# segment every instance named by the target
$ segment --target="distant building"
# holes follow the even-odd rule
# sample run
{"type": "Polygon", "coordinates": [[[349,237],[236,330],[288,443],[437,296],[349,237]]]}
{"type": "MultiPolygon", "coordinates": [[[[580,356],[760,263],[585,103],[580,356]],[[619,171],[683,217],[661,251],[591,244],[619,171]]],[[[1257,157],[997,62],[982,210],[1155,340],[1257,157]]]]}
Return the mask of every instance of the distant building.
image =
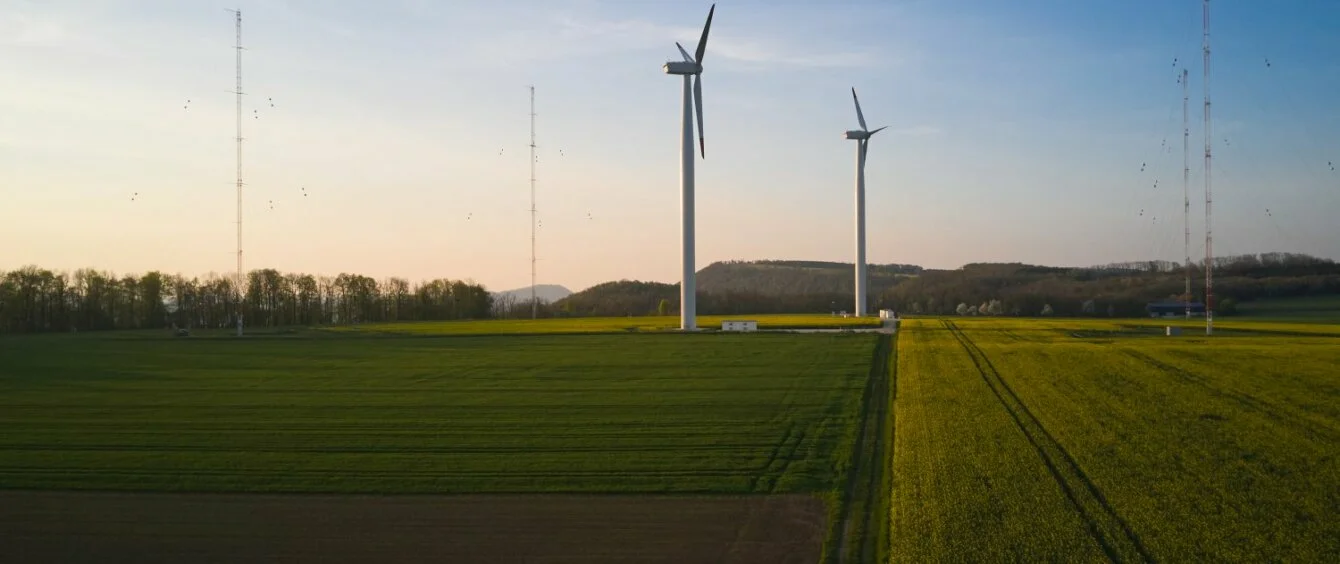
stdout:
{"type": "Polygon", "coordinates": [[[1188,304],[1189,305],[1192,316],[1203,316],[1205,313],[1205,304],[1198,302],[1192,302],[1189,304],[1182,302],[1171,301],[1169,302],[1152,302],[1147,304],[1146,310],[1150,317],[1178,317],[1185,316],[1188,304]]]}
{"type": "Polygon", "coordinates": [[[744,332],[757,331],[757,321],[749,320],[729,320],[722,322],[722,331],[737,331],[744,332]]]}

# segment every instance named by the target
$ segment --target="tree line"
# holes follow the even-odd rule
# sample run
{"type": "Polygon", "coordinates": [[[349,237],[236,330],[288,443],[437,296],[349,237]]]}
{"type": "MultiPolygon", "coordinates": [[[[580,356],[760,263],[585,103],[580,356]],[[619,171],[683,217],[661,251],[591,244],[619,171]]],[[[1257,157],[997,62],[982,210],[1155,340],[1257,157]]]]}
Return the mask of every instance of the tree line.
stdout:
{"type": "MultiPolygon", "coordinates": [[[[1145,261],[1076,268],[990,263],[970,264],[956,270],[927,270],[905,265],[883,265],[873,280],[869,308],[934,315],[1093,316],[1131,317],[1144,315],[1150,301],[1203,301],[1204,263],[1192,264],[1193,292],[1184,296],[1184,265],[1166,261],[1145,261]]],[[[158,272],[120,276],[87,268],[64,274],[31,266],[0,274],[0,333],[178,328],[225,328],[237,323],[236,278],[215,274],[190,278],[158,272]]],[[[240,309],[247,326],[267,327],[490,318],[530,318],[530,300],[491,295],[483,286],[470,281],[439,279],[412,283],[402,278],[375,279],[360,275],[317,276],[266,269],[249,272],[240,309]]],[[[851,264],[792,261],[733,262],[713,264],[702,271],[697,311],[704,315],[826,312],[852,310],[851,264]]],[[[1340,266],[1332,260],[1289,252],[1214,258],[1216,312],[1230,313],[1234,303],[1261,298],[1340,294],[1340,266]]],[[[540,317],[678,315],[679,285],[628,280],[604,283],[538,308],[540,317]]]]}
{"type": "Polygon", "coordinates": [[[214,274],[196,277],[150,272],[140,275],[119,275],[87,268],[66,273],[29,266],[0,274],[0,333],[22,333],[169,328],[221,328],[234,326],[239,312],[247,326],[266,327],[489,318],[494,312],[493,298],[483,286],[471,281],[440,279],[411,283],[403,278],[376,279],[356,274],[318,276],[265,269],[248,272],[241,305],[237,301],[237,277],[214,274]]]}

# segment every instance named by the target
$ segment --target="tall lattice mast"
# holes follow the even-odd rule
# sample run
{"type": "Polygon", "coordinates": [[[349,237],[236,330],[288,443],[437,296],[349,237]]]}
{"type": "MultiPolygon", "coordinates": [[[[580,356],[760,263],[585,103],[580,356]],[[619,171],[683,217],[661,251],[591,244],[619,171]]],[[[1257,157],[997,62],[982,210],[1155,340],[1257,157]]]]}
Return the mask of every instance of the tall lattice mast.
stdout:
{"type": "Polygon", "coordinates": [[[1212,186],[1212,136],[1210,78],[1211,59],[1210,38],[1210,0],[1203,0],[1203,50],[1204,122],[1204,163],[1205,219],[1206,286],[1205,299],[1206,331],[1207,336],[1213,334],[1213,313],[1214,309],[1213,278],[1212,186]]]}
{"type": "Polygon", "coordinates": [[[536,193],[536,165],[535,120],[536,116],[535,109],[535,89],[533,84],[530,88],[530,187],[531,243],[531,291],[532,319],[538,318],[538,301],[536,291],[536,228],[537,224],[536,193]]]}
{"type": "Polygon", "coordinates": [[[1185,314],[1186,318],[1190,320],[1191,314],[1192,271],[1190,255],[1190,242],[1191,232],[1190,219],[1189,176],[1190,172],[1189,163],[1189,89],[1188,85],[1189,71],[1183,67],[1180,77],[1183,96],[1182,104],[1183,124],[1183,159],[1184,163],[1183,176],[1184,208],[1184,254],[1185,288],[1184,292],[1185,314]]]}
{"type": "Polygon", "coordinates": [[[236,332],[239,337],[243,335],[243,313],[245,297],[245,279],[243,261],[243,191],[242,146],[243,141],[242,128],[242,98],[243,94],[242,81],[242,17],[240,9],[229,9],[235,16],[236,38],[235,48],[236,54],[236,82],[234,91],[236,98],[236,173],[237,217],[236,221],[237,235],[236,332]]]}

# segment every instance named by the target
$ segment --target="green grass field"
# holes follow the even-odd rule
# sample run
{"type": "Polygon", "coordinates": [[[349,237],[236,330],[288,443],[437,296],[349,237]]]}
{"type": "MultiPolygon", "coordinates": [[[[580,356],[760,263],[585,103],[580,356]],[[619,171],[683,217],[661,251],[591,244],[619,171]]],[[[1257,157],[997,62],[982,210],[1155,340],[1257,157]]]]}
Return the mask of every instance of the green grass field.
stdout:
{"type": "Polygon", "coordinates": [[[249,340],[43,336],[0,340],[0,482],[6,488],[373,492],[814,492],[835,490],[844,476],[876,338],[867,335],[673,334],[418,338],[278,338],[249,340]]]}
{"type": "Polygon", "coordinates": [[[906,321],[899,341],[891,535],[895,561],[955,560],[966,554],[992,555],[1007,560],[1049,560],[1063,554],[1066,560],[1325,561],[1340,552],[1340,523],[1333,518],[1340,504],[1340,386],[1336,381],[1340,342],[1322,330],[1311,336],[1265,332],[1192,338],[1158,337],[1129,323],[1068,320],[921,319],[906,321]]]}
{"type": "MultiPolygon", "coordinates": [[[[0,338],[0,488],[300,492],[585,492],[753,494],[811,493],[829,502],[825,561],[1063,560],[1070,561],[1325,561],[1340,550],[1340,379],[1340,324],[1245,316],[1220,320],[1216,336],[1204,336],[1202,321],[949,318],[906,319],[896,336],[859,334],[677,334],[672,318],[425,323],[264,332],[239,340],[208,332],[185,340],[150,332],[0,338]],[[1187,327],[1184,337],[1162,336],[1170,323],[1187,327]]],[[[828,316],[740,316],[776,326],[850,322],[828,316]]]]}

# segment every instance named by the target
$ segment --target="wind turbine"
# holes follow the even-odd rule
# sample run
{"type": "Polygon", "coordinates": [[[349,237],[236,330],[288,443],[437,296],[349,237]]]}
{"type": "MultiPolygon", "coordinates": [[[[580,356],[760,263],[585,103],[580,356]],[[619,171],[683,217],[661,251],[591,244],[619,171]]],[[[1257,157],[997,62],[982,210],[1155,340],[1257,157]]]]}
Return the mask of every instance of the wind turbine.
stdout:
{"type": "Polygon", "coordinates": [[[705,148],[703,135],[702,96],[700,76],[703,69],[702,64],[715,5],[713,3],[693,57],[676,41],[676,45],[684,60],[664,63],[663,69],[667,74],[683,76],[683,104],[681,162],[682,234],[681,329],[687,331],[696,330],[696,301],[694,219],[694,166],[696,157],[693,152],[693,119],[696,111],[699,150],[705,159],[705,148]]]}
{"type": "Polygon", "coordinates": [[[860,128],[859,130],[847,130],[844,138],[857,141],[855,198],[856,206],[855,214],[856,218],[855,296],[854,315],[860,317],[865,316],[867,299],[867,267],[865,253],[865,165],[868,143],[872,136],[888,126],[869,131],[855,91],[852,87],[852,93],[860,128]]]}

